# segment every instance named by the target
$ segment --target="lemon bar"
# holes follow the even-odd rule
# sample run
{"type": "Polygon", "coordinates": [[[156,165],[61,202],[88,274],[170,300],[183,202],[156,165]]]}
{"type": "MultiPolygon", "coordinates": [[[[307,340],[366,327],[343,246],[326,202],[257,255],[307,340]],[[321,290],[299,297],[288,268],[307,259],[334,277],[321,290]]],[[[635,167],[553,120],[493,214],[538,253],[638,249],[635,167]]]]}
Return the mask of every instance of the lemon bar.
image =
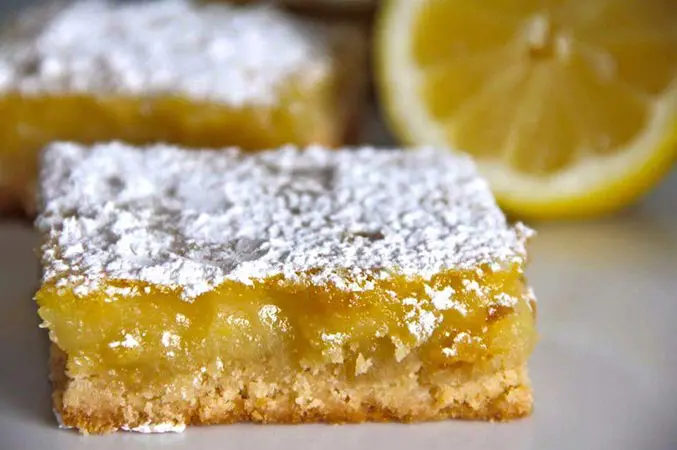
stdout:
{"type": "Polygon", "coordinates": [[[77,1],[60,9],[47,7],[28,11],[3,33],[0,51],[0,141],[0,210],[32,205],[38,151],[50,142],[65,140],[86,143],[120,140],[139,145],[158,141],[200,147],[238,146],[250,150],[274,147],[289,143],[340,146],[355,135],[361,107],[365,50],[361,34],[346,26],[320,25],[301,21],[269,6],[236,6],[225,4],[199,4],[186,0],[166,0],[137,3],[118,3],[101,0],[77,1]]]}
{"type": "Polygon", "coordinates": [[[36,297],[40,315],[52,341],[53,404],[63,424],[88,434],[118,430],[157,431],[181,430],[187,425],[249,421],[269,423],[386,421],[418,421],[451,418],[505,420],[529,415],[533,404],[526,363],[535,342],[535,302],[523,274],[529,229],[520,224],[510,227],[469,157],[436,149],[380,150],[369,148],[331,150],[317,145],[302,149],[290,146],[264,152],[188,150],[161,145],[138,149],[117,142],[90,147],[58,142],[47,149],[42,160],[40,213],[35,223],[43,237],[41,252],[44,280],[36,297]]]}

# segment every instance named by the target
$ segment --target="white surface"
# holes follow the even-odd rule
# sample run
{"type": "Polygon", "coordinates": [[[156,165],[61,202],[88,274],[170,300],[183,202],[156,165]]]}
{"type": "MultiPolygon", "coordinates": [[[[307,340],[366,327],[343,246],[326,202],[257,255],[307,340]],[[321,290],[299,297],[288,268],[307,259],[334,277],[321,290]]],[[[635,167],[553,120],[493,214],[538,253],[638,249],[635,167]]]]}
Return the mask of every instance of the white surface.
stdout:
{"type": "Polygon", "coordinates": [[[58,430],[50,406],[47,376],[47,333],[38,329],[35,308],[30,299],[37,284],[37,262],[32,252],[38,241],[30,229],[12,222],[0,225],[0,450],[31,449],[143,449],[158,446],[172,449],[233,448],[344,449],[349,448],[420,449],[535,449],[629,449],[664,450],[677,449],[677,229],[677,173],[673,172],[672,178],[638,206],[607,220],[583,223],[533,224],[540,233],[533,243],[530,276],[539,298],[539,325],[542,339],[532,360],[531,371],[535,387],[536,409],[532,418],[507,424],[452,422],[413,425],[381,424],[334,426],[267,426],[243,425],[190,428],[181,435],[143,435],[124,433],[102,437],[83,437],[72,431],[58,430]]]}

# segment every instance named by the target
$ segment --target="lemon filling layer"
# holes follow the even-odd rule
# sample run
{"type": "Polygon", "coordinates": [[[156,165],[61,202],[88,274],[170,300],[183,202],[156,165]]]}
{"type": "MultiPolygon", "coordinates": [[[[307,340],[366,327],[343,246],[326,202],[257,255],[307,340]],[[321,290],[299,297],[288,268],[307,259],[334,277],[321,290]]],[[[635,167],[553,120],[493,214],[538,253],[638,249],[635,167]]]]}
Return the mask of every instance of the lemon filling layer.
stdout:
{"type": "Polygon", "coordinates": [[[279,146],[290,142],[335,145],[342,141],[346,130],[340,125],[344,119],[337,112],[337,87],[334,75],[329,74],[313,86],[303,87],[290,81],[285,89],[281,89],[279,101],[273,105],[256,105],[235,107],[215,102],[199,101],[173,96],[139,97],[110,97],[97,95],[27,96],[16,94],[0,96],[0,111],[4,118],[0,131],[0,137],[4,143],[0,158],[3,170],[1,182],[23,184],[36,177],[39,150],[53,141],[60,140],[89,143],[117,140],[138,144],[161,141],[199,147],[237,146],[244,149],[257,150],[279,146]]]}
{"type": "Polygon", "coordinates": [[[110,376],[131,384],[156,382],[169,374],[191,373],[223,361],[257,362],[272,359],[294,367],[310,367],[327,364],[344,364],[347,375],[358,376],[382,362],[403,359],[414,351],[425,364],[435,367],[475,366],[473,370],[491,373],[499,367],[515,367],[525,362],[535,342],[533,296],[525,289],[521,273],[516,269],[508,272],[447,271],[427,281],[398,276],[375,282],[373,289],[359,292],[350,292],[327,286],[291,283],[277,277],[248,286],[234,282],[227,282],[187,303],[175,291],[137,282],[110,281],[85,297],[77,297],[71,290],[47,285],[37,295],[39,312],[55,343],[69,355],[69,376],[110,376]]]}

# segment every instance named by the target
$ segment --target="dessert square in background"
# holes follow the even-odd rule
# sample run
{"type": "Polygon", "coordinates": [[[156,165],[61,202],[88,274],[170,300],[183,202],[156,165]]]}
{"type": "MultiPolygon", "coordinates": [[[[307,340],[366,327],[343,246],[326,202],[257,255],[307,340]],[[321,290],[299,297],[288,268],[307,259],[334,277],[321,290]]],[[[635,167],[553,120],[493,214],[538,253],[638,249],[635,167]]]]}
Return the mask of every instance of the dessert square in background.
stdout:
{"type": "Polygon", "coordinates": [[[363,88],[365,84],[365,45],[361,31],[351,26],[311,23],[269,6],[235,7],[226,3],[201,3],[184,0],[160,0],[138,3],[118,3],[94,0],[27,10],[5,29],[0,54],[0,109],[4,117],[0,135],[3,145],[0,155],[0,209],[32,208],[38,151],[55,139],[85,143],[118,140],[139,144],[167,141],[188,146],[216,147],[234,145],[251,151],[290,143],[338,146],[355,139],[363,107],[363,88]]]}

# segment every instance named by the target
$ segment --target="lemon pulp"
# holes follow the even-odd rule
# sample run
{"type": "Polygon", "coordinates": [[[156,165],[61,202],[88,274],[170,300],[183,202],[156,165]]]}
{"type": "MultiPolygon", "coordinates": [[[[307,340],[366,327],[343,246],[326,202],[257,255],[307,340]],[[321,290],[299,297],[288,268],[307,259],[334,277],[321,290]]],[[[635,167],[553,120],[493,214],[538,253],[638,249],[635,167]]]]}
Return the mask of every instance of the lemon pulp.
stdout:
{"type": "Polygon", "coordinates": [[[607,212],[631,202],[656,183],[669,169],[677,152],[677,16],[677,4],[663,0],[641,1],[495,1],[430,0],[417,2],[389,0],[380,17],[377,51],[381,90],[396,133],[405,140],[416,144],[448,145],[468,151],[477,158],[481,171],[488,177],[500,203],[513,213],[534,217],[566,217],[607,212]]]}

